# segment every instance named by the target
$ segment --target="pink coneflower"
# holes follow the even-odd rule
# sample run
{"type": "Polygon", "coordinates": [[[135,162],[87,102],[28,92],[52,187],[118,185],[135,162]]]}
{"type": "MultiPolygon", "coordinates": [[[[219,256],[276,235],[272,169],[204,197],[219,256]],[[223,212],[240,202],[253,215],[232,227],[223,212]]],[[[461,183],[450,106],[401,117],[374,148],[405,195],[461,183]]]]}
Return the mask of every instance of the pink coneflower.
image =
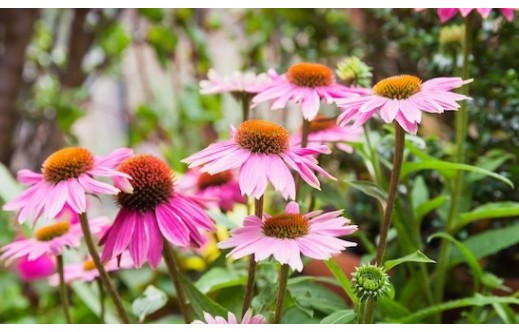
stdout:
{"type": "Polygon", "coordinates": [[[126,160],[119,166],[118,170],[131,176],[130,182],[133,187],[133,193],[120,192],[117,196],[117,202],[121,207],[115,219],[114,223],[102,238],[101,243],[105,244],[101,259],[105,262],[120,254],[128,248],[134,263],[139,268],[143,265],[146,259],[152,268],[156,268],[161,261],[164,238],[172,244],[178,246],[187,246],[192,245],[198,247],[204,243],[204,236],[199,232],[202,230],[213,231],[214,225],[195,200],[175,190],[173,182],[174,173],[163,161],[156,157],[149,155],[139,155],[126,160]]]}
{"type": "Polygon", "coordinates": [[[117,193],[121,190],[111,185],[95,180],[93,176],[103,176],[118,179],[118,187],[127,190],[131,190],[126,179],[127,175],[119,173],[113,169],[123,160],[132,155],[132,150],[125,148],[116,149],[106,157],[93,156],[89,150],[79,147],[68,147],[57,151],[48,157],[42,165],[42,174],[36,173],[29,170],[22,170],[18,172],[18,178],[21,183],[31,186],[13,200],[4,206],[4,210],[10,211],[19,210],[18,221],[22,223],[29,218],[34,222],[42,215],[48,219],[54,219],[63,209],[67,203],[76,214],[84,213],[86,209],[86,193],[95,194],[108,194],[112,195],[117,193]]]}
{"type": "Polygon", "coordinates": [[[37,280],[42,279],[48,277],[53,274],[56,270],[56,263],[52,256],[45,254],[32,261],[28,260],[27,256],[21,258],[16,264],[16,270],[18,274],[22,280],[28,282],[37,280]]]}
{"type": "Polygon", "coordinates": [[[290,67],[285,75],[280,75],[274,70],[269,70],[269,75],[273,81],[260,87],[257,94],[252,101],[254,105],[264,101],[273,100],[272,110],[285,108],[288,101],[291,101],[301,105],[301,110],[304,118],[311,121],[317,114],[319,110],[321,101],[330,104],[337,98],[342,98],[364,94],[366,90],[362,88],[352,88],[336,83],[333,70],[324,65],[312,63],[298,63],[290,67]]]}
{"type": "MultiPolygon", "coordinates": [[[[94,262],[90,259],[86,259],[85,261],[77,263],[67,264],[64,268],[64,281],[68,284],[75,281],[91,282],[99,277],[99,272],[96,268],[94,262]]],[[[132,269],[134,266],[129,255],[126,251],[123,255],[121,259],[115,258],[103,264],[106,271],[109,272],[125,269],[132,269]]],[[[49,277],[49,284],[53,286],[59,285],[59,274],[55,274],[49,277]]]]}
{"type": "Polygon", "coordinates": [[[207,207],[219,207],[223,212],[231,211],[236,203],[242,204],[246,204],[246,198],[241,194],[239,184],[233,172],[229,171],[225,171],[214,174],[200,172],[199,168],[193,168],[186,173],[177,184],[177,187],[186,192],[190,190],[198,197],[205,200],[207,207]]]}
{"type": "Polygon", "coordinates": [[[319,260],[328,260],[333,254],[337,254],[349,247],[355,246],[357,244],[337,238],[356,232],[357,226],[349,225],[350,221],[342,216],[342,211],[336,211],[325,213],[321,211],[315,211],[305,214],[300,214],[298,203],[292,202],[287,205],[284,213],[274,216],[266,216],[265,222],[255,216],[246,217],[243,226],[232,231],[230,238],[219,243],[218,247],[224,249],[233,248],[229,255],[237,259],[253,254],[256,261],[266,260],[271,255],[282,264],[287,264],[294,270],[301,271],[303,268],[302,255],[319,260]]]}
{"type": "Polygon", "coordinates": [[[472,79],[464,80],[458,77],[451,78],[447,77],[435,78],[422,83],[419,77],[409,75],[399,75],[380,80],[373,88],[372,95],[348,98],[337,101],[338,106],[344,111],[338,118],[339,125],[344,126],[350,121],[354,121],[354,126],[362,126],[375,112],[380,111],[380,115],[387,124],[396,120],[403,129],[412,134],[416,134],[418,126],[422,118],[422,112],[439,113],[458,110],[460,106],[456,101],[471,99],[467,96],[451,92],[451,90],[458,88],[465,84],[472,82],[472,79]]]}
{"type": "Polygon", "coordinates": [[[192,324],[265,324],[265,319],[262,315],[258,315],[252,316],[252,310],[249,308],[239,323],[235,315],[229,311],[227,321],[224,317],[218,316],[212,316],[204,311],[204,317],[205,321],[195,320],[192,324]]]}
{"type": "Polygon", "coordinates": [[[327,154],[331,152],[329,148],[323,145],[312,147],[302,148],[291,146],[288,132],[285,128],[269,121],[257,120],[249,120],[241,124],[237,129],[231,126],[231,139],[211,145],[205,149],[183,160],[190,168],[202,165],[201,172],[212,174],[239,168],[239,183],[242,194],[246,194],[258,198],[264,194],[269,183],[286,198],[295,198],[295,188],[294,179],[290,171],[295,170],[309,185],[320,190],[320,184],[313,171],[317,172],[330,179],[335,179],[318,166],[317,160],[311,155],[319,153],[327,154]]]}
{"type": "MultiPolygon", "coordinates": [[[[439,16],[442,23],[446,22],[453,18],[458,12],[464,17],[468,16],[473,10],[477,11],[483,19],[487,19],[491,12],[493,8],[438,8],[437,12],[439,16]]],[[[514,17],[514,11],[519,10],[516,8],[495,8],[500,10],[500,11],[507,20],[508,21],[512,21],[514,17]]]]}
{"type": "MultiPolygon", "coordinates": [[[[309,129],[307,146],[315,146],[317,145],[334,143],[337,148],[345,152],[349,153],[353,152],[352,146],[344,143],[345,142],[357,142],[361,140],[362,132],[363,134],[362,128],[350,126],[349,125],[342,127],[338,126],[335,119],[322,115],[317,115],[309,124],[309,129]]],[[[302,132],[300,131],[291,135],[291,141],[293,145],[300,146],[302,141],[302,132]]]]}
{"type": "MultiPolygon", "coordinates": [[[[62,221],[53,223],[38,229],[34,232],[34,237],[22,240],[15,241],[6,245],[0,249],[0,260],[5,261],[7,266],[16,259],[27,257],[27,260],[32,261],[44,255],[61,255],[66,247],[79,247],[83,234],[79,224],[72,224],[68,221],[62,221]]],[[[102,227],[108,223],[108,218],[101,217],[89,220],[89,226],[93,234],[97,234],[101,231],[102,227]]]]}
{"type": "Polygon", "coordinates": [[[255,90],[270,80],[266,74],[257,74],[250,72],[246,72],[244,73],[236,71],[230,76],[222,76],[212,69],[210,69],[208,73],[208,80],[203,80],[200,82],[201,94],[215,94],[227,92],[233,94],[233,96],[244,94],[255,94],[255,90]]]}

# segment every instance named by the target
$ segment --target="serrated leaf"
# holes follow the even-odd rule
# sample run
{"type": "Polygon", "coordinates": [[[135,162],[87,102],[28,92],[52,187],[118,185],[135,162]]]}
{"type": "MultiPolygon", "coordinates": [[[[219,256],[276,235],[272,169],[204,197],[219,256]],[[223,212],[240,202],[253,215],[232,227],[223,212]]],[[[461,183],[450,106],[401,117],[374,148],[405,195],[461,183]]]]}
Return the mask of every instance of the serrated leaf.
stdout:
{"type": "Polygon", "coordinates": [[[483,219],[489,219],[509,217],[515,216],[519,216],[519,202],[508,202],[488,203],[480,206],[473,210],[469,212],[463,213],[460,216],[458,224],[456,225],[456,229],[459,229],[472,222],[483,219]]]}
{"type": "Polygon", "coordinates": [[[135,300],[132,304],[132,310],[135,315],[139,317],[139,321],[142,322],[146,317],[148,315],[162,308],[167,302],[167,296],[164,292],[152,285],[148,285],[143,294],[135,300]]]}
{"type": "MultiPolygon", "coordinates": [[[[436,160],[426,160],[428,161],[408,162],[404,163],[402,167],[401,175],[401,179],[414,172],[425,170],[435,170],[458,171],[467,171],[476,173],[491,177],[501,181],[507,184],[512,188],[514,187],[513,183],[505,177],[493,172],[480,168],[470,165],[455,163],[448,162],[436,160]]],[[[453,171],[451,175],[455,174],[453,171]]]]}
{"type": "Polygon", "coordinates": [[[345,310],[341,310],[331,314],[323,319],[321,320],[320,324],[347,324],[351,322],[355,319],[356,315],[356,314],[353,310],[349,309],[345,310]]]}
{"type": "Polygon", "coordinates": [[[408,262],[429,263],[436,263],[435,261],[429,258],[419,250],[417,250],[417,251],[411,254],[402,257],[397,259],[386,261],[384,265],[384,268],[388,271],[398,265],[408,262]]]}

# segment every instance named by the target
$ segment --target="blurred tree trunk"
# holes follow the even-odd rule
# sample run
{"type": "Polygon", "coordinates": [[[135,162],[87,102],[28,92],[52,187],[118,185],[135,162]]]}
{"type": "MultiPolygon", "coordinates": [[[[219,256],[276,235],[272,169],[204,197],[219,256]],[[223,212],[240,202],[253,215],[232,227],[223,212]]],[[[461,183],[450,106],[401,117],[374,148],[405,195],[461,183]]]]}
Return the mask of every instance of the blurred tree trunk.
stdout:
{"type": "Polygon", "coordinates": [[[9,165],[12,153],[14,148],[12,140],[14,132],[16,129],[19,116],[16,103],[18,95],[22,86],[22,74],[25,61],[25,52],[33,33],[33,25],[38,15],[38,9],[0,9],[0,32],[2,36],[2,44],[0,47],[0,162],[9,165]]]}

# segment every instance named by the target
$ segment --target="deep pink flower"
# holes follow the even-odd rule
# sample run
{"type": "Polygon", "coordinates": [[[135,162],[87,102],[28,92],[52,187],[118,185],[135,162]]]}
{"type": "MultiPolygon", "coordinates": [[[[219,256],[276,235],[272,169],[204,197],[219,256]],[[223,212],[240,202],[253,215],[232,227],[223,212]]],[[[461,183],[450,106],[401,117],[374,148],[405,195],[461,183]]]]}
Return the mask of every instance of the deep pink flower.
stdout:
{"type": "MultiPolygon", "coordinates": [[[[6,245],[0,249],[0,260],[4,261],[8,265],[15,260],[26,257],[28,261],[32,261],[44,255],[60,255],[68,247],[79,247],[83,236],[82,230],[80,224],[72,224],[68,221],[62,221],[53,223],[38,229],[34,233],[34,237],[26,239],[14,241],[6,245]]],[[[92,219],[88,223],[93,234],[97,234],[101,231],[102,227],[108,223],[108,218],[101,217],[92,219]]]]}
{"type": "Polygon", "coordinates": [[[52,256],[48,255],[43,255],[31,261],[27,259],[27,255],[16,262],[16,270],[18,274],[22,280],[27,282],[45,278],[49,276],[54,273],[56,269],[56,265],[55,261],[52,256]]]}
{"type": "Polygon", "coordinates": [[[118,170],[131,176],[130,182],[133,188],[133,193],[120,192],[117,196],[117,202],[121,207],[113,224],[103,237],[101,243],[105,243],[101,259],[106,262],[119,255],[128,248],[135,266],[139,268],[147,261],[152,268],[156,268],[161,261],[164,238],[172,244],[178,246],[201,246],[205,239],[200,230],[213,231],[215,226],[196,201],[190,197],[177,191],[173,183],[174,173],[163,161],[156,157],[149,155],[139,155],[126,160],[119,166],[118,170]]]}
{"type": "MultiPolygon", "coordinates": [[[[310,122],[307,146],[314,146],[333,143],[339,149],[350,154],[353,150],[352,146],[344,143],[346,142],[356,142],[360,141],[363,132],[362,128],[347,125],[343,127],[337,125],[336,120],[322,115],[318,115],[310,122]]],[[[294,146],[301,146],[302,138],[302,133],[301,130],[291,135],[291,141],[294,146]]]]}
{"type": "Polygon", "coordinates": [[[327,154],[331,152],[329,148],[323,145],[312,147],[302,148],[291,146],[288,132],[285,128],[269,121],[257,120],[249,120],[241,124],[237,129],[231,126],[231,139],[211,145],[205,149],[183,160],[190,168],[204,165],[200,171],[212,174],[239,168],[239,183],[242,194],[246,194],[258,198],[264,194],[269,183],[286,198],[295,198],[295,188],[294,179],[290,169],[295,170],[309,185],[320,190],[320,184],[313,171],[321,174],[330,179],[335,179],[318,166],[317,160],[312,155],[319,153],[327,154]]]}
{"type": "Polygon", "coordinates": [[[458,110],[460,106],[457,101],[469,99],[469,97],[450,91],[473,81],[472,79],[464,80],[458,77],[451,78],[447,77],[435,78],[422,83],[418,77],[409,75],[398,75],[381,80],[373,88],[372,94],[368,96],[355,97],[338,100],[337,104],[344,111],[338,118],[338,124],[344,126],[352,120],[355,126],[361,126],[378,111],[385,122],[390,123],[395,119],[403,129],[412,134],[416,134],[418,126],[422,118],[422,112],[439,113],[458,110]]]}
{"type": "MultiPolygon", "coordinates": [[[[487,19],[491,12],[493,8],[438,8],[438,14],[442,23],[446,22],[453,18],[458,12],[464,17],[468,16],[473,10],[477,11],[483,19],[487,19]]],[[[519,10],[516,8],[495,8],[500,10],[503,15],[508,21],[512,21],[514,16],[514,11],[519,10]]]]}
{"type": "Polygon", "coordinates": [[[234,172],[230,171],[224,171],[213,175],[201,172],[199,168],[192,168],[177,182],[176,186],[184,192],[191,192],[201,199],[203,199],[208,207],[219,207],[223,212],[231,211],[236,203],[242,204],[246,204],[246,197],[241,194],[238,181],[235,176],[234,172]]]}
{"type": "Polygon", "coordinates": [[[210,69],[208,73],[208,80],[203,80],[200,82],[201,94],[216,94],[226,92],[234,94],[238,93],[247,93],[254,94],[255,89],[269,81],[269,77],[265,74],[256,75],[255,73],[249,72],[244,73],[236,71],[230,76],[222,76],[212,69],[210,69]]]}
{"type": "Polygon", "coordinates": [[[227,321],[224,317],[218,316],[212,316],[204,311],[204,317],[205,321],[195,320],[192,324],[265,324],[265,319],[262,315],[258,315],[252,316],[252,310],[249,308],[239,323],[235,315],[229,311],[227,321]]]}
{"type": "MultiPolygon", "coordinates": [[[[64,265],[64,279],[66,284],[76,281],[91,282],[99,277],[99,272],[96,268],[94,263],[90,258],[82,262],[69,264],[64,265]]],[[[128,252],[124,252],[121,256],[121,259],[115,258],[103,264],[106,271],[109,272],[125,269],[130,269],[134,267],[133,263],[128,252]]],[[[49,277],[49,284],[53,286],[59,285],[59,275],[56,273],[49,277]]]]}
{"type": "Polygon", "coordinates": [[[266,260],[271,255],[282,264],[288,264],[293,270],[302,271],[303,267],[301,255],[320,260],[328,260],[333,254],[337,254],[349,247],[355,246],[357,244],[337,238],[356,232],[357,226],[349,225],[350,221],[342,216],[342,211],[336,211],[325,213],[321,211],[315,211],[300,215],[298,203],[292,202],[287,205],[284,213],[272,217],[265,214],[265,222],[255,216],[246,217],[243,226],[232,230],[230,238],[219,243],[218,247],[224,249],[233,248],[229,255],[237,259],[253,254],[256,261],[266,260]]]}
{"type": "Polygon", "coordinates": [[[365,93],[367,89],[349,87],[336,83],[332,69],[320,64],[308,63],[298,63],[290,67],[285,75],[279,75],[275,70],[271,69],[268,73],[272,80],[271,82],[263,85],[256,89],[258,93],[253,99],[253,107],[261,102],[273,100],[272,110],[285,108],[288,101],[300,104],[303,117],[308,120],[312,120],[317,114],[319,110],[321,101],[330,104],[337,98],[341,98],[361,95],[365,93]]]}
{"type": "Polygon", "coordinates": [[[131,190],[126,175],[114,170],[121,161],[132,155],[132,150],[125,148],[116,149],[106,157],[93,156],[88,150],[80,147],[68,147],[57,151],[47,158],[42,167],[42,175],[25,169],[18,172],[18,178],[21,183],[31,186],[4,206],[4,210],[11,211],[19,210],[18,220],[21,224],[28,219],[34,222],[42,215],[47,219],[53,219],[62,211],[67,203],[76,214],[86,212],[86,194],[107,194],[112,195],[117,193],[121,190],[111,185],[95,180],[93,176],[102,176],[117,179],[117,186],[126,190],[131,190]]]}

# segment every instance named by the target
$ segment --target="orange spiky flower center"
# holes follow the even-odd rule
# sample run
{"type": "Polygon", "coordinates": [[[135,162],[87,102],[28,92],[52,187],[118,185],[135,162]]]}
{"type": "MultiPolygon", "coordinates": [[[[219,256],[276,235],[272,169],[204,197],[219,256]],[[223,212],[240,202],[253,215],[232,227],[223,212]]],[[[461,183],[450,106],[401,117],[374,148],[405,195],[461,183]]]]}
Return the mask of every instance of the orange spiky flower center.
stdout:
{"type": "Polygon", "coordinates": [[[323,115],[317,115],[314,119],[310,121],[309,129],[309,133],[314,133],[333,128],[336,126],[336,120],[323,115]]]}
{"type": "Polygon", "coordinates": [[[117,202],[122,206],[128,209],[143,212],[153,211],[158,204],[166,202],[170,198],[174,191],[173,182],[174,174],[167,164],[158,158],[150,155],[139,155],[127,159],[120,164],[118,170],[131,176],[130,182],[133,188],[133,193],[120,192],[117,196],[117,202]]]}
{"type": "Polygon", "coordinates": [[[334,81],[334,75],[332,69],[326,66],[320,64],[312,63],[299,63],[291,66],[288,70],[286,76],[289,82],[298,86],[303,87],[314,88],[333,85],[334,81]]]}
{"type": "Polygon", "coordinates": [[[269,237],[273,237],[283,239],[292,239],[304,236],[309,233],[309,224],[308,220],[300,214],[292,213],[281,213],[283,214],[276,215],[265,221],[262,227],[262,230],[265,235],[269,237]]]}
{"type": "Polygon", "coordinates": [[[46,181],[53,183],[57,183],[61,181],[79,177],[81,175],[91,170],[94,166],[94,157],[89,150],[79,147],[68,147],[59,150],[50,155],[44,162],[42,166],[42,173],[46,181]]]}
{"type": "Polygon", "coordinates": [[[70,222],[66,221],[61,222],[57,222],[53,224],[39,228],[34,234],[34,236],[38,241],[47,242],[64,235],[68,232],[71,226],[70,222]]]}
{"type": "Polygon", "coordinates": [[[201,173],[198,179],[197,184],[197,185],[199,189],[205,189],[209,187],[217,186],[221,186],[226,184],[230,182],[232,180],[233,176],[231,171],[224,171],[219,173],[213,174],[205,173],[201,173]]]}
{"type": "Polygon", "coordinates": [[[417,93],[421,91],[421,79],[415,76],[411,75],[397,75],[382,80],[377,83],[373,88],[374,93],[380,96],[392,99],[404,99],[408,98],[417,93]]]}
{"type": "Polygon", "coordinates": [[[261,120],[249,120],[242,123],[238,128],[235,137],[235,141],[242,147],[249,150],[254,153],[273,154],[280,154],[285,152],[289,147],[289,133],[285,128],[272,122],[261,120]]]}

